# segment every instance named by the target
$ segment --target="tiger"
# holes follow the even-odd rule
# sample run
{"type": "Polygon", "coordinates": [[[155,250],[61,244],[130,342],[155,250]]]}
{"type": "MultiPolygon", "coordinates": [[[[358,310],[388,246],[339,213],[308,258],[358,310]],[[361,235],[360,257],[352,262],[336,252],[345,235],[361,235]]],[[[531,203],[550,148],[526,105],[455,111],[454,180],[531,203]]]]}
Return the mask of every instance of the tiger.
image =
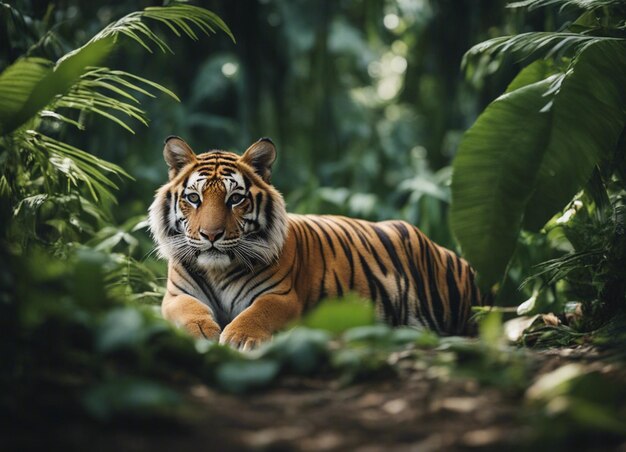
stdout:
{"type": "Polygon", "coordinates": [[[273,334],[307,312],[321,300],[353,293],[372,301],[378,318],[392,325],[410,325],[433,330],[441,334],[468,334],[472,307],[483,305],[473,270],[468,263],[453,252],[436,244],[416,227],[404,221],[373,222],[335,215],[304,215],[287,213],[284,198],[271,182],[272,169],[277,153],[271,138],[260,138],[241,155],[221,150],[211,150],[197,155],[183,139],[171,135],[165,141],[163,155],[168,167],[169,181],[158,190],[149,209],[149,227],[160,255],[168,261],[168,279],[161,309],[163,317],[197,338],[206,338],[244,350],[250,350],[269,340],[273,334]]]}

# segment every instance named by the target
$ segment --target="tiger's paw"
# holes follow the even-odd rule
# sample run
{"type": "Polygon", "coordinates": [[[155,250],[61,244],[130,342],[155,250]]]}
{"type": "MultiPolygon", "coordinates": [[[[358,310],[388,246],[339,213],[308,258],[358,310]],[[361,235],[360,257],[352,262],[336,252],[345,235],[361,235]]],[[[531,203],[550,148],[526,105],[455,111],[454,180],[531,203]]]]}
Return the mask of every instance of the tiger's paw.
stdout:
{"type": "Polygon", "coordinates": [[[183,326],[186,331],[195,338],[199,339],[218,340],[220,337],[221,329],[217,323],[213,319],[205,317],[200,318],[196,318],[190,321],[186,322],[183,326]]]}
{"type": "Polygon", "coordinates": [[[251,350],[257,347],[262,343],[271,339],[271,333],[268,332],[261,329],[241,329],[231,323],[230,325],[226,326],[219,339],[220,344],[226,344],[243,351],[251,350]]]}

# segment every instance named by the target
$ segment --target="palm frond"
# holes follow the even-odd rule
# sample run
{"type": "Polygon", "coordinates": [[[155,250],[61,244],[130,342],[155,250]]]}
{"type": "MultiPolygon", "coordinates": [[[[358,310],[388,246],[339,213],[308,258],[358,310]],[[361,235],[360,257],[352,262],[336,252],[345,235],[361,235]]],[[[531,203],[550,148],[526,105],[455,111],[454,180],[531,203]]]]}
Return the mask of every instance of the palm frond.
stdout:
{"type": "Polygon", "coordinates": [[[175,94],[159,84],[123,71],[100,67],[91,69],[81,77],[68,93],[58,98],[44,110],[40,114],[40,116],[52,118],[72,125],[82,130],[83,124],[56,113],[56,109],[74,109],[84,113],[93,113],[114,122],[132,133],[135,133],[129,124],[115,114],[121,114],[131,119],[135,119],[145,125],[149,124],[148,119],[144,111],[138,107],[139,101],[133,94],[137,93],[152,97],[156,97],[151,92],[143,88],[139,83],[156,89],[179,101],[175,94]],[[122,98],[118,99],[115,95],[122,98]]]}
{"type": "MultiPolygon", "coordinates": [[[[166,42],[147,26],[142,19],[150,19],[164,24],[177,36],[185,35],[195,40],[199,39],[196,30],[208,35],[218,29],[222,30],[234,40],[232,33],[218,16],[202,8],[189,5],[176,5],[165,7],[149,7],[142,11],[132,13],[107,26],[84,45],[66,54],[55,63],[41,58],[23,58],[6,69],[0,76],[0,131],[4,134],[10,133],[32,118],[58,96],[66,94],[80,78],[110,54],[120,35],[125,36],[137,42],[152,53],[151,45],[158,47],[162,51],[172,51],[166,42]]],[[[145,119],[139,111],[122,105],[103,104],[104,100],[100,97],[91,110],[125,127],[124,123],[105,110],[117,107],[125,114],[145,123],[145,119]]],[[[135,78],[136,81],[140,81],[172,96],[173,94],[161,86],[145,79],[135,78]]],[[[80,105],[85,99],[75,99],[75,105],[80,105]]]]}
{"type": "MultiPolygon", "coordinates": [[[[57,184],[56,173],[62,174],[70,185],[78,187],[80,183],[84,183],[94,200],[103,199],[112,202],[116,202],[111,190],[117,189],[117,185],[106,175],[108,174],[133,178],[119,166],[105,161],[77,148],[32,130],[27,130],[21,135],[21,139],[18,145],[21,149],[32,153],[34,163],[43,177],[48,178],[51,185],[57,184]],[[51,173],[45,166],[50,164],[56,171],[51,173]]],[[[53,193],[57,191],[49,187],[48,193],[53,193]]]]}
{"type": "Polygon", "coordinates": [[[173,53],[169,45],[145,24],[142,19],[147,18],[164,24],[177,36],[185,35],[194,40],[199,40],[194,27],[207,36],[211,33],[215,33],[217,28],[223,31],[235,42],[234,36],[226,24],[215,14],[205,9],[190,5],[174,5],[162,7],[149,7],[142,11],[131,13],[106,27],[93,37],[86,45],[112,36],[115,40],[121,34],[133,40],[152,53],[151,43],[164,52],[173,53]]]}
{"type": "Polygon", "coordinates": [[[0,76],[0,132],[4,135],[8,134],[21,127],[49,104],[54,97],[66,93],[80,76],[85,72],[87,67],[99,64],[110,52],[113,40],[109,38],[84,46],[80,52],[71,52],[58,61],[55,65],[46,59],[38,58],[23,58],[17,61],[3,72],[0,76]]]}
{"type": "Polygon", "coordinates": [[[529,32],[517,35],[494,38],[480,43],[472,47],[463,57],[462,65],[465,69],[479,56],[487,54],[493,58],[501,54],[509,54],[521,60],[531,56],[536,59],[541,58],[553,58],[558,59],[565,56],[572,56],[584,46],[606,41],[625,41],[624,39],[599,36],[594,36],[565,32],[529,32]]]}
{"type": "Polygon", "coordinates": [[[51,61],[41,58],[24,58],[17,61],[6,69],[0,75],[0,99],[2,104],[0,108],[0,132],[4,134],[10,129],[10,125],[16,114],[18,114],[25,104],[38,83],[49,73],[53,65],[51,61]]]}
{"type": "Polygon", "coordinates": [[[554,5],[561,5],[561,10],[568,7],[574,7],[585,10],[592,10],[607,7],[623,7],[624,3],[623,0],[524,0],[511,3],[506,6],[509,8],[528,8],[526,9],[531,10],[554,5]]]}

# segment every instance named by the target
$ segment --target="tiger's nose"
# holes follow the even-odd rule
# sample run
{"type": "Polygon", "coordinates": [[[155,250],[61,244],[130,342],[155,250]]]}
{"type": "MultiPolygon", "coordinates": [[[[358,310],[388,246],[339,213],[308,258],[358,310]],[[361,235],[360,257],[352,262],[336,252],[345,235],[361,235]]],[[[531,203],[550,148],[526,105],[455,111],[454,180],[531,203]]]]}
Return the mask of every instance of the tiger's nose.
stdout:
{"type": "Polygon", "coordinates": [[[200,229],[199,232],[200,235],[211,242],[213,242],[220,238],[223,234],[225,229],[221,228],[223,229],[210,230],[200,229]]]}

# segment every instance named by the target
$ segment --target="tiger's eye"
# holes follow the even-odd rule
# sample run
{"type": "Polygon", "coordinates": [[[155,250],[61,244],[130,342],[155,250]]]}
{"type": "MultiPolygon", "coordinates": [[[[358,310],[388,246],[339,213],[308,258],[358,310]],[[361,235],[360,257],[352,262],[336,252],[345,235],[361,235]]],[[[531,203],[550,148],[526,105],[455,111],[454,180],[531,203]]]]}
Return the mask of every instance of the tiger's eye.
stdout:
{"type": "Polygon", "coordinates": [[[229,199],[229,203],[234,206],[235,205],[239,204],[242,200],[243,202],[244,197],[243,195],[235,193],[229,199]]]}
{"type": "Polygon", "coordinates": [[[200,198],[198,194],[196,193],[188,193],[186,196],[187,200],[192,203],[195,204],[197,204],[200,200],[200,198]]]}

